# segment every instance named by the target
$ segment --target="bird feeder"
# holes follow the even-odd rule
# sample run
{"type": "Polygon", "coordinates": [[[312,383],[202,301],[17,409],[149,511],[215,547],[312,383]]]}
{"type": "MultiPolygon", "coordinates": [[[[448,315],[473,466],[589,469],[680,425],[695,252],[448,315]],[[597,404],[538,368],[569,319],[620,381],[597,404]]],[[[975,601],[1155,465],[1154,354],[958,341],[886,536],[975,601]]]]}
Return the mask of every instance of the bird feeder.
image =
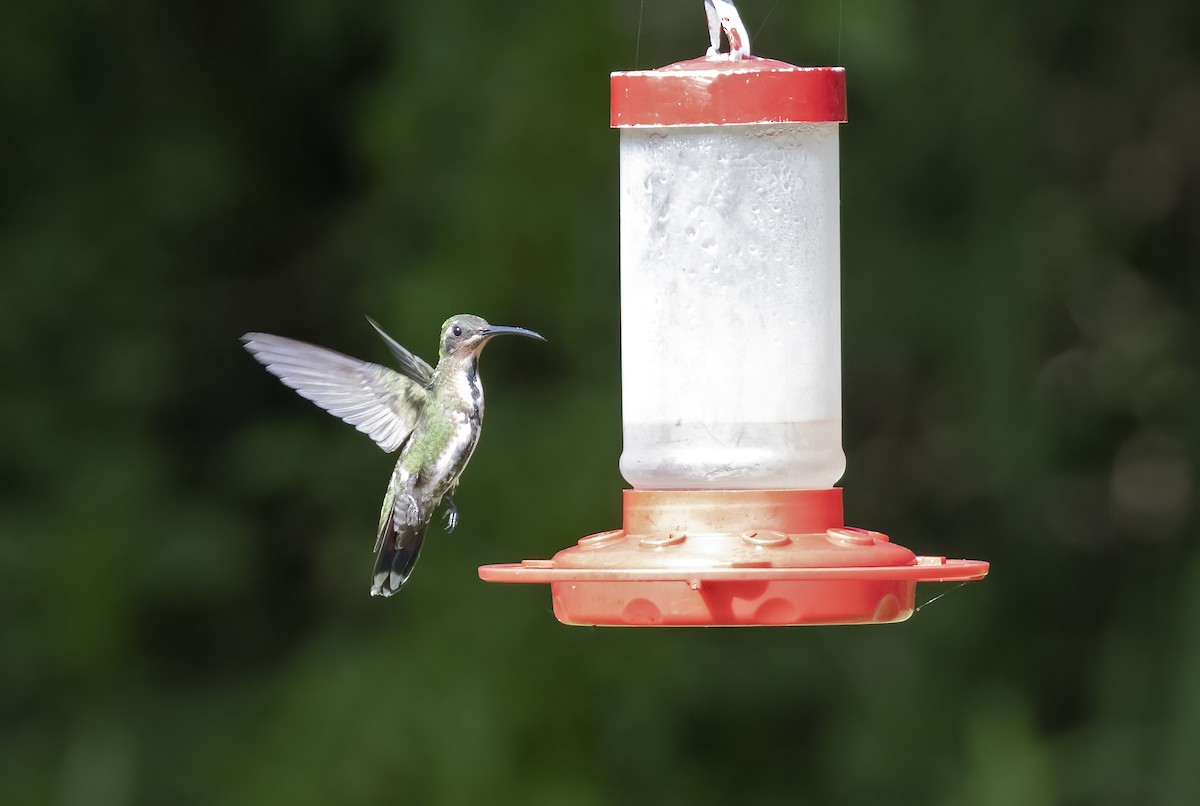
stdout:
{"type": "Polygon", "coordinates": [[[620,130],[620,193],[623,432],[622,475],[633,487],[624,491],[623,528],[585,537],[550,559],[481,567],[480,577],[493,582],[549,583],[558,620],[587,625],[726,625],[883,623],[906,620],[913,612],[916,582],[971,581],[987,574],[987,562],[918,556],[880,532],[845,526],[839,480],[846,466],[841,444],[839,171],[838,126],[847,119],[844,69],[837,67],[806,68],[749,56],[749,44],[737,20],[723,20],[732,52],[693,59],[654,70],[613,73],[611,125],[620,130]]]}

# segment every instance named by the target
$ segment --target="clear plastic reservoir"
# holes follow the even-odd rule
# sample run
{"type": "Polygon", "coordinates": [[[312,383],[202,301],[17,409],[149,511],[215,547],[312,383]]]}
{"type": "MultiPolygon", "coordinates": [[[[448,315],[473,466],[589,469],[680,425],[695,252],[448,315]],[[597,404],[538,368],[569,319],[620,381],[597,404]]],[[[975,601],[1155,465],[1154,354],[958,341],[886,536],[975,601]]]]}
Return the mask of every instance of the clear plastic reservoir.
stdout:
{"type": "Polygon", "coordinates": [[[836,122],[622,128],[620,134],[621,268],[624,451],[619,464],[623,477],[637,489],[796,489],[832,487],[846,469],[841,443],[840,358],[838,126],[836,122]]]}

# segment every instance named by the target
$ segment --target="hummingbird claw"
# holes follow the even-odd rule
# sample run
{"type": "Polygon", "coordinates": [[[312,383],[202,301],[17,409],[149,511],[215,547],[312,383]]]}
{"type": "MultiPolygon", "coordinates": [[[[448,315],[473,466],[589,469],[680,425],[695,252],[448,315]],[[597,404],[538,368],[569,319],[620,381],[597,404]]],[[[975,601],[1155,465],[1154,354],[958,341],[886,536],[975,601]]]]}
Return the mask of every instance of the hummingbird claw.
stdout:
{"type": "Polygon", "coordinates": [[[445,516],[445,529],[447,533],[452,533],[455,529],[458,523],[458,516],[457,509],[451,496],[447,495],[444,500],[447,508],[445,516]]]}

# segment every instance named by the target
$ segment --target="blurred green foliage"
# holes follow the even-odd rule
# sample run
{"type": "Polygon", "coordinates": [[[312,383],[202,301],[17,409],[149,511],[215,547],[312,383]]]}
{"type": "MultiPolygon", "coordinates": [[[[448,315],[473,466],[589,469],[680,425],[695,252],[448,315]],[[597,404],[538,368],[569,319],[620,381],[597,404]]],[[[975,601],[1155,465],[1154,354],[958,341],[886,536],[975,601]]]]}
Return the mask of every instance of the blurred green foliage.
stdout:
{"type": "Polygon", "coordinates": [[[992,559],[991,578],[953,593],[900,627],[753,630],[593,630],[558,626],[545,589],[481,584],[476,565],[544,555],[620,521],[616,135],[607,128],[607,72],[699,56],[706,44],[700,0],[593,2],[89,2],[8,4],[0,35],[0,691],[0,801],[6,804],[773,803],[1189,804],[1200,801],[1200,574],[1195,487],[1200,429],[1200,6],[1191,0],[932,3],[742,0],[756,53],[799,63],[847,65],[852,123],[843,128],[844,341],[848,517],[923,552],[992,559]],[[373,528],[391,459],[275,382],[241,351],[236,336],[250,329],[283,333],[381,361],[386,355],[361,316],[370,312],[402,342],[432,357],[440,321],[465,310],[548,334],[546,349],[491,349],[486,360],[489,424],[459,497],[462,526],[432,541],[410,588],[388,602],[367,597],[373,528]]]}

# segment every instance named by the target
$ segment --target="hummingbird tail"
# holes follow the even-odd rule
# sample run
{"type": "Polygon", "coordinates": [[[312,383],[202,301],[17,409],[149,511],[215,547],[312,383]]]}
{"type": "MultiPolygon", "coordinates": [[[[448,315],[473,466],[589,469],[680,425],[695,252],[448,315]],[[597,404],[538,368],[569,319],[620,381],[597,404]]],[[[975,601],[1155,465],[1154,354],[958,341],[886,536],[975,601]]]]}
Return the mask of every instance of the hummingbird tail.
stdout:
{"type": "Polygon", "coordinates": [[[388,597],[400,590],[410,576],[419,556],[426,530],[427,524],[423,523],[417,526],[409,526],[396,519],[396,512],[393,507],[384,526],[386,531],[380,545],[374,569],[371,595],[388,597]]]}

